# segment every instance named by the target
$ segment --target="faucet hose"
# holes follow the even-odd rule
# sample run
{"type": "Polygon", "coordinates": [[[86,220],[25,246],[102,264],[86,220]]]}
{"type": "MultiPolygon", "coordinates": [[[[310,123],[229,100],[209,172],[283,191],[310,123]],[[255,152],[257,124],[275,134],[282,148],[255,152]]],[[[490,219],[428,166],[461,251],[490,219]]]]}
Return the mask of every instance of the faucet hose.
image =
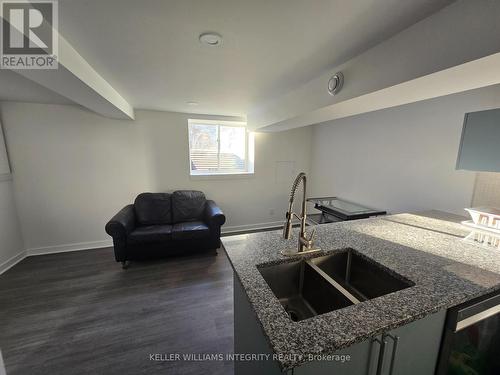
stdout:
{"type": "Polygon", "coordinates": [[[290,194],[290,198],[289,202],[292,203],[294,202],[295,196],[296,191],[301,181],[305,180],[306,176],[306,174],[302,172],[300,173],[299,173],[293,183],[290,194]]]}

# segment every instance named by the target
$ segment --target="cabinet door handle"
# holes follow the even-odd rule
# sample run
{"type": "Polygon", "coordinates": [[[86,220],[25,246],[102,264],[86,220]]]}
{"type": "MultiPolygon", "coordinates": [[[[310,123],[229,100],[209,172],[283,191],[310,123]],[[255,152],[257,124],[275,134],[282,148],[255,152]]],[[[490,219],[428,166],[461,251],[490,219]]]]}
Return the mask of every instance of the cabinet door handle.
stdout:
{"type": "Polygon", "coordinates": [[[385,337],[388,337],[392,339],[393,341],[393,345],[391,359],[390,366],[389,375],[393,375],[394,366],[395,364],[395,360],[397,353],[398,346],[400,337],[396,335],[395,336],[389,335],[391,334],[386,334],[385,337]]]}
{"type": "Polygon", "coordinates": [[[380,346],[378,359],[377,364],[377,366],[376,375],[380,375],[382,374],[386,344],[387,346],[387,341],[383,335],[382,340],[377,339],[373,339],[373,342],[377,342],[380,346]]]}

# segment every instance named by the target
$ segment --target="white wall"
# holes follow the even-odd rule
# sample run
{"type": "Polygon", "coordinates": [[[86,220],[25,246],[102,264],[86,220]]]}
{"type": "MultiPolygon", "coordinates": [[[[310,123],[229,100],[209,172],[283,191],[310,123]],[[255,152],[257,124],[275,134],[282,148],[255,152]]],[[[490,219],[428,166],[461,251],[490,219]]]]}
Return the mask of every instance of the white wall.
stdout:
{"type": "Polygon", "coordinates": [[[75,106],[14,103],[2,103],[1,108],[13,172],[15,193],[26,246],[30,253],[106,245],[109,238],[104,231],[105,222],[124,205],[132,202],[137,194],[144,191],[165,191],[177,189],[200,189],[221,206],[228,218],[225,229],[239,229],[267,223],[281,222],[292,177],[277,181],[276,161],[295,161],[295,172],[309,169],[311,129],[302,129],[276,134],[256,134],[255,175],[250,177],[214,179],[189,178],[187,127],[188,114],[148,111],[137,111],[135,121],[113,120],[101,117],[75,106]]]}
{"type": "Polygon", "coordinates": [[[0,181],[0,274],[25,256],[23,241],[13,194],[12,181],[8,180],[0,181]]]}
{"type": "Polygon", "coordinates": [[[3,143],[2,128],[0,123],[0,274],[2,272],[24,256],[24,246],[16,208],[14,198],[12,183],[8,167],[7,154],[3,143]]]}
{"type": "Polygon", "coordinates": [[[435,209],[464,213],[463,208],[471,205],[474,186],[475,172],[454,170],[465,112],[500,107],[500,85],[486,88],[337,120],[313,126],[313,144],[311,180],[312,193],[316,195],[335,195],[393,212],[435,209]]]}

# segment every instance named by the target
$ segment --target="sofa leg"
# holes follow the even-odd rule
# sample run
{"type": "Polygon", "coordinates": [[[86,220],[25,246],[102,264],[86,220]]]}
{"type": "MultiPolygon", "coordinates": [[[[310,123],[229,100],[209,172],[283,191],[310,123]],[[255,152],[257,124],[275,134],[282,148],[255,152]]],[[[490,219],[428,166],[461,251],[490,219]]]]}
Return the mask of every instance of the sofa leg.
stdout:
{"type": "Polygon", "coordinates": [[[129,267],[130,263],[128,260],[120,262],[122,263],[122,269],[127,269],[129,267]]]}

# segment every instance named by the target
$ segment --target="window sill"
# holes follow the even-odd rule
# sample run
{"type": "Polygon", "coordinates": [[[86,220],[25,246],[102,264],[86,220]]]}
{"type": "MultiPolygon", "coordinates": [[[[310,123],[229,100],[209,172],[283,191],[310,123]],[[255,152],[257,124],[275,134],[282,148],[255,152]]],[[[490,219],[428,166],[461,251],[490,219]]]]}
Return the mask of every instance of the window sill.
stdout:
{"type": "Polygon", "coordinates": [[[254,177],[254,172],[243,172],[241,173],[231,173],[209,174],[190,174],[190,179],[193,180],[216,180],[239,179],[250,178],[254,177]]]}

